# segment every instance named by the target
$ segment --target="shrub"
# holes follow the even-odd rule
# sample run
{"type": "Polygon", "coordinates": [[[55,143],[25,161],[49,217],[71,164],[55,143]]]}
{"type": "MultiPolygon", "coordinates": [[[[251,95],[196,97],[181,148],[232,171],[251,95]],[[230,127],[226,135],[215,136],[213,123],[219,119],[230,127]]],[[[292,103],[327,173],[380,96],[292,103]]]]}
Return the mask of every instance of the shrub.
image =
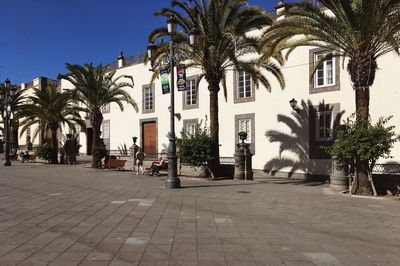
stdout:
{"type": "Polygon", "coordinates": [[[52,149],[50,145],[46,143],[41,145],[39,145],[36,149],[35,154],[38,158],[49,161],[50,163],[51,157],[52,149]]]}
{"type": "Polygon", "coordinates": [[[211,138],[208,131],[207,127],[202,128],[201,123],[196,125],[195,133],[193,135],[189,134],[182,134],[182,138],[180,141],[180,152],[181,160],[195,166],[206,166],[208,169],[208,162],[213,159],[212,155],[212,145],[211,138]]]}
{"type": "Polygon", "coordinates": [[[336,161],[341,164],[348,165],[351,174],[357,178],[354,172],[355,170],[354,164],[356,160],[364,160],[368,161],[368,174],[370,182],[375,194],[376,193],[372,178],[372,170],[377,160],[381,158],[389,158],[391,149],[399,137],[394,132],[394,126],[388,126],[386,125],[391,118],[380,118],[374,126],[370,121],[355,120],[353,115],[345,121],[345,129],[343,133],[338,135],[332,147],[326,148],[327,152],[331,154],[336,161]]]}
{"type": "Polygon", "coordinates": [[[82,145],[80,145],[78,139],[78,135],[68,134],[64,136],[62,136],[61,144],[64,149],[67,155],[72,155],[72,154],[76,156],[79,155],[79,150],[82,145]]]}

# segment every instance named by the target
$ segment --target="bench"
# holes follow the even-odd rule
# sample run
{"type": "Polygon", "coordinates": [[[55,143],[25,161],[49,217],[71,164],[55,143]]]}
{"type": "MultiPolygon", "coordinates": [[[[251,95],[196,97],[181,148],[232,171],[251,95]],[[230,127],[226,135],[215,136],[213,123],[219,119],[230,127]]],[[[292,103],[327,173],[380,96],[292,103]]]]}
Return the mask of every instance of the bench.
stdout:
{"type": "Polygon", "coordinates": [[[20,159],[22,163],[27,162],[36,162],[36,160],[37,156],[33,154],[27,154],[29,155],[23,154],[25,155],[18,155],[19,161],[20,159]]]}
{"type": "Polygon", "coordinates": [[[27,161],[30,162],[35,162],[36,160],[36,155],[28,155],[27,161]]]}
{"type": "MultiPolygon", "coordinates": [[[[156,171],[154,171],[154,174],[151,167],[150,168],[146,168],[146,170],[144,174],[150,175],[157,174],[159,175],[161,171],[167,172],[168,170],[168,162],[167,161],[163,162],[160,166],[154,166],[156,171]]],[[[157,162],[152,162],[155,163],[159,163],[157,162]]]]}
{"type": "Polygon", "coordinates": [[[124,167],[127,160],[113,159],[109,159],[105,165],[105,169],[106,168],[110,169],[115,168],[119,170],[124,170],[124,167]]]}

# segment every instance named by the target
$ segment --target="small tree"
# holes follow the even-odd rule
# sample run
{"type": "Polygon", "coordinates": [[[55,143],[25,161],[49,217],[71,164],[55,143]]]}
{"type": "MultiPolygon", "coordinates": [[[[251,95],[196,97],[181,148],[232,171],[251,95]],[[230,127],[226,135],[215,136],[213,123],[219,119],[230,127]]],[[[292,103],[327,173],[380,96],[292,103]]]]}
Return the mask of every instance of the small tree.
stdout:
{"type": "Polygon", "coordinates": [[[202,128],[201,123],[196,125],[195,132],[194,134],[182,133],[182,138],[180,142],[180,152],[181,160],[195,166],[205,166],[214,179],[213,171],[210,171],[209,164],[214,158],[212,155],[212,143],[211,137],[208,130],[206,126],[202,128]]]}
{"type": "Polygon", "coordinates": [[[339,135],[332,147],[328,148],[328,152],[333,156],[338,163],[349,165],[349,174],[354,175],[354,180],[350,192],[355,194],[360,186],[364,186],[367,184],[360,184],[357,174],[358,170],[355,163],[358,160],[364,160],[368,161],[368,169],[364,169],[368,172],[369,187],[370,185],[375,196],[377,194],[372,177],[372,171],[378,158],[389,158],[391,150],[394,144],[399,138],[394,131],[395,126],[386,126],[387,122],[391,119],[391,116],[386,118],[380,118],[374,126],[371,122],[370,119],[366,121],[362,120],[356,120],[354,114],[345,122],[345,131],[343,134],[339,135]]]}
{"type": "Polygon", "coordinates": [[[81,146],[79,143],[78,139],[78,135],[68,134],[64,137],[63,138],[63,143],[62,145],[66,155],[68,165],[69,164],[75,164],[76,162],[76,156],[79,155],[79,150],[81,146]]]}
{"type": "Polygon", "coordinates": [[[41,145],[36,148],[35,155],[39,158],[45,160],[49,163],[51,162],[52,148],[49,144],[46,143],[41,145]]]}

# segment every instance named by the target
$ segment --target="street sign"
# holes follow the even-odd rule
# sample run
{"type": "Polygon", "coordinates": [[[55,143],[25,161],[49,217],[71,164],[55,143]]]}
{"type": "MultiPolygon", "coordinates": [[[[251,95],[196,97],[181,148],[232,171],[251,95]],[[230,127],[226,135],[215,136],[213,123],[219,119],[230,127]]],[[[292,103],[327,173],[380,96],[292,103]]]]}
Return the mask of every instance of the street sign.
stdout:
{"type": "Polygon", "coordinates": [[[177,83],[178,91],[185,91],[186,89],[186,70],[185,65],[182,64],[177,66],[177,83]]]}

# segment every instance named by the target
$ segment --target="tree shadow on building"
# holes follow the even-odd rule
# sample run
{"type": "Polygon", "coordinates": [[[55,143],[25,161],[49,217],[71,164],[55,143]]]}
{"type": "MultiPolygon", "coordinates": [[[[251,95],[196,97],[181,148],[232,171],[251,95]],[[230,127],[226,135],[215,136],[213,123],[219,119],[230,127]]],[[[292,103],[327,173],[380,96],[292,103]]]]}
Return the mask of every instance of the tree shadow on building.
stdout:
{"type": "Polygon", "coordinates": [[[334,127],[339,123],[344,111],[339,111],[340,107],[339,104],[327,104],[323,101],[315,107],[309,99],[306,103],[303,99],[300,107],[297,112],[293,110],[290,116],[279,114],[277,117],[278,122],[283,124],[290,129],[290,131],[268,130],[265,134],[267,139],[272,143],[279,144],[278,155],[265,163],[264,172],[272,176],[281,177],[285,177],[289,179],[302,179],[306,181],[317,181],[324,182],[329,179],[329,174],[331,171],[331,165],[330,161],[321,161],[321,159],[330,159],[330,157],[322,148],[322,146],[328,146],[332,144],[333,140],[325,141],[316,141],[316,118],[317,112],[332,112],[333,122],[334,127]]]}

